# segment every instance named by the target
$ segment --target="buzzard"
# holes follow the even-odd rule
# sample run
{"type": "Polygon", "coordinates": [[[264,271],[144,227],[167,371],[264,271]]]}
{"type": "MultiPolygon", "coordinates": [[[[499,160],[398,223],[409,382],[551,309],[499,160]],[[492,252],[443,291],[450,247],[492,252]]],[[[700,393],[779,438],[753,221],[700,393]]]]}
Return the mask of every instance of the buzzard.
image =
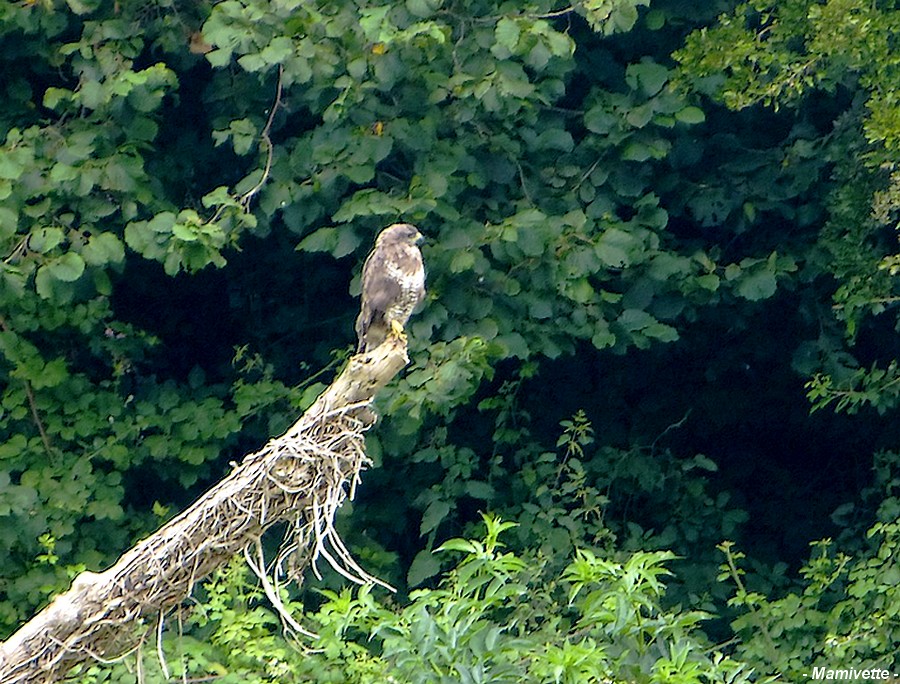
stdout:
{"type": "Polygon", "coordinates": [[[417,244],[423,237],[415,226],[405,223],[398,223],[385,228],[378,236],[373,249],[365,261],[362,272],[361,309],[355,325],[359,340],[357,353],[369,352],[386,340],[389,334],[405,340],[403,327],[413,311],[425,295],[425,276],[423,260],[417,244]]]}

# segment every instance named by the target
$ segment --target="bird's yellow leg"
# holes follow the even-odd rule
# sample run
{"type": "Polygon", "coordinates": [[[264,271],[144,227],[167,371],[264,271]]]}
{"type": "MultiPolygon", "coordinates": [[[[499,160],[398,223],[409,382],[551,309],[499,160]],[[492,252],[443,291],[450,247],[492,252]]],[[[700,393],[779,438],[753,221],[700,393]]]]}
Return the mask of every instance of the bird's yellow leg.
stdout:
{"type": "Polygon", "coordinates": [[[402,325],[399,321],[395,320],[391,320],[390,326],[391,328],[391,335],[397,339],[404,344],[408,341],[404,330],[402,325]]]}

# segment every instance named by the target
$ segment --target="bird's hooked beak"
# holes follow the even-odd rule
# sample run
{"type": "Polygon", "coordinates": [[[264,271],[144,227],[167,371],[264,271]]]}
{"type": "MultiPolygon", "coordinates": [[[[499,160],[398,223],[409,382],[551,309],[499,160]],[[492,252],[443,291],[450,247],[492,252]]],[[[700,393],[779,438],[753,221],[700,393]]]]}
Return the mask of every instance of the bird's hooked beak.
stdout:
{"type": "Polygon", "coordinates": [[[416,244],[420,244],[425,240],[425,236],[417,229],[413,241],[416,244]]]}

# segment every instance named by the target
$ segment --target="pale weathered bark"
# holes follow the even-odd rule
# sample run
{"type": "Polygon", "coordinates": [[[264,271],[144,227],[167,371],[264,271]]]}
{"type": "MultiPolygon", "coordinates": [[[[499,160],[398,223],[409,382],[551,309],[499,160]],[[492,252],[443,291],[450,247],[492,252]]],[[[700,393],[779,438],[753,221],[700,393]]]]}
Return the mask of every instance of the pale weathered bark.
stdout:
{"type": "Polygon", "coordinates": [[[330,524],[335,510],[350,492],[366,459],[363,434],[375,419],[369,405],[373,397],[407,362],[405,342],[394,338],[368,353],[352,357],[344,371],[288,431],[242,461],[235,470],[169,523],[122,555],[114,565],[102,573],[83,572],[68,589],[0,645],[0,684],[58,682],[74,665],[94,659],[113,659],[134,648],[153,626],[158,616],[184,600],[197,582],[243,550],[253,545],[268,528],[287,521],[297,533],[294,540],[299,552],[314,560],[318,554],[333,562],[350,564],[347,575],[365,575],[346,555],[330,524]]]}

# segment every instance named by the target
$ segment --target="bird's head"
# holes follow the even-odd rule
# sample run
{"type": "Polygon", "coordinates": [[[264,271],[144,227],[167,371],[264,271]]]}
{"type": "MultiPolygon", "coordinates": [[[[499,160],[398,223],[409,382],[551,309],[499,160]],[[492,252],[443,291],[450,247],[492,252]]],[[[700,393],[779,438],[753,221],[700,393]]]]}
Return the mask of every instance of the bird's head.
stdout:
{"type": "Polygon", "coordinates": [[[375,244],[380,244],[384,242],[404,242],[413,245],[424,239],[422,234],[414,225],[406,223],[398,223],[387,227],[380,233],[375,244]]]}

